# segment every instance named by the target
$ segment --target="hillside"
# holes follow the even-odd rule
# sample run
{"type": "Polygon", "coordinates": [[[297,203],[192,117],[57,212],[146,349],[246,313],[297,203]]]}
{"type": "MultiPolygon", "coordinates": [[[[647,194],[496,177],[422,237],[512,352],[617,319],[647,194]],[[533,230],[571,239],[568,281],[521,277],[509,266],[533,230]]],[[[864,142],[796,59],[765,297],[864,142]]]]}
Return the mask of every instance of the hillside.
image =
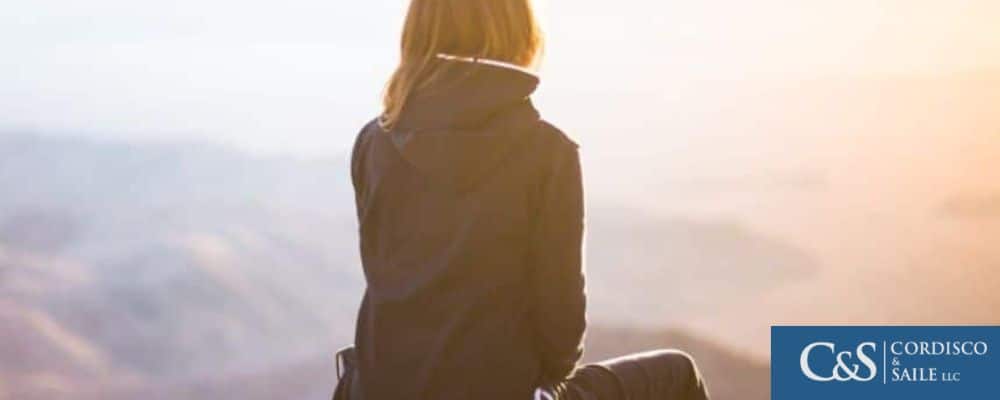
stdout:
{"type": "MultiPolygon", "coordinates": [[[[315,356],[350,341],[363,280],[357,258],[354,212],[344,160],[306,161],[256,158],[225,149],[182,144],[138,145],[19,134],[0,136],[0,227],[0,340],[18,345],[1,350],[0,379],[9,395],[21,400],[87,394],[99,398],[250,398],[280,391],[310,399],[327,390],[320,377],[330,375],[325,357],[315,356]]],[[[704,221],[649,215],[628,207],[591,206],[588,274],[591,321],[658,332],[698,314],[724,309],[732,297],[705,297],[704,292],[729,292],[734,296],[758,296],[783,282],[799,280],[817,272],[810,254],[735,221],[704,221]]],[[[668,346],[675,336],[668,335],[658,342],[650,338],[649,345],[668,346]]],[[[710,347],[708,354],[729,354],[723,347],[710,347]]],[[[741,360],[712,356],[743,366],[741,360]]],[[[617,344],[614,333],[602,339],[617,344]]],[[[602,343],[597,341],[594,354],[601,354],[602,343]]]]}
{"type": "MultiPolygon", "coordinates": [[[[256,400],[269,400],[278,398],[326,400],[335,384],[332,362],[329,356],[318,356],[294,363],[278,366],[262,372],[210,377],[194,382],[170,384],[149,383],[98,390],[76,398],[112,400],[142,399],[155,400],[183,399],[200,400],[227,399],[256,400]]],[[[766,363],[747,358],[722,347],[679,331],[643,331],[619,328],[595,327],[588,332],[586,361],[594,361],[646,350],[664,348],[684,349],[697,359],[714,399],[719,400],[765,400],[770,398],[769,369],[766,363]]]]}

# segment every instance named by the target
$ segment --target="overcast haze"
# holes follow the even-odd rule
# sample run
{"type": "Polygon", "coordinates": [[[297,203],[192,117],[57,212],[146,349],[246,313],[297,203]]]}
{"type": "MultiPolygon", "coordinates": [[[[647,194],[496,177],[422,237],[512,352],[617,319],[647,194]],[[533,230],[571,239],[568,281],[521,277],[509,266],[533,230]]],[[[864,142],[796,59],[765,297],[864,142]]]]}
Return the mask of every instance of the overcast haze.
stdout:
{"type": "MultiPolygon", "coordinates": [[[[80,134],[136,140],[193,140],[228,144],[261,153],[316,157],[344,152],[358,127],[378,111],[378,93],[395,60],[396,39],[405,4],[403,0],[246,2],[233,0],[150,2],[103,0],[85,2],[41,0],[10,2],[0,17],[0,43],[5,53],[0,65],[0,129],[26,129],[53,134],[80,134]]],[[[688,2],[551,0],[541,2],[550,44],[538,99],[547,117],[559,122],[573,119],[580,103],[600,93],[685,93],[669,112],[686,114],[685,103],[713,101],[696,82],[731,81],[741,84],[847,76],[938,75],[992,68],[1000,63],[1000,3],[991,0],[931,1],[811,1],[769,0],[750,3],[728,1],[688,2]]],[[[603,132],[581,129],[573,133],[581,139],[598,141],[603,132]]],[[[640,111],[643,98],[625,95],[622,100],[640,111]]]]}
{"type": "MultiPolygon", "coordinates": [[[[698,360],[718,400],[767,400],[771,324],[926,324],[997,325],[1000,318],[1000,53],[1000,0],[790,0],[726,1],[548,0],[542,11],[550,40],[536,99],[542,114],[580,143],[587,202],[588,360],[659,347],[688,349],[698,360]]],[[[116,400],[171,398],[198,400],[328,399],[335,372],[329,354],[351,340],[364,281],[357,250],[357,220],[346,155],[359,127],[378,113],[378,91],[394,66],[404,0],[324,1],[13,1],[4,2],[0,27],[0,344],[0,399],[45,400],[57,398],[116,400]]]]}

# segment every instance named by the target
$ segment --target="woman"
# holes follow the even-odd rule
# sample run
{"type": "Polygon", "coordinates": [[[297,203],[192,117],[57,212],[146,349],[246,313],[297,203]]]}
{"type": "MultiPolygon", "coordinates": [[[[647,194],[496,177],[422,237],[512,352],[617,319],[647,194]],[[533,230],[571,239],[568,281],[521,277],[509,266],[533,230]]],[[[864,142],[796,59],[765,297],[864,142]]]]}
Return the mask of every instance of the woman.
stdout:
{"type": "Polygon", "coordinates": [[[577,145],[553,126],[540,119],[529,98],[540,81],[530,70],[539,56],[542,40],[529,0],[412,0],[403,32],[401,62],[385,90],[383,115],[363,128],[353,149],[352,172],[360,228],[362,260],[368,284],[357,320],[356,351],[344,353],[349,375],[337,392],[345,398],[369,400],[440,400],[557,398],[562,399],[707,399],[707,394],[691,359],[680,352],[659,351],[577,368],[586,323],[584,281],[581,264],[584,207],[577,145]]]}

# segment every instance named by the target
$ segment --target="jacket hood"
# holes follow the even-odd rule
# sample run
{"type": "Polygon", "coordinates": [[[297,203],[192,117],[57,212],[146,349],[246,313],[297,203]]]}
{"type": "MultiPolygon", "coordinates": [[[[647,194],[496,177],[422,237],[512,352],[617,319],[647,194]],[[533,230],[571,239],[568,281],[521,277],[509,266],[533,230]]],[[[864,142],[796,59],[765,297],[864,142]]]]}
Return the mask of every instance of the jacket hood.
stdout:
{"type": "Polygon", "coordinates": [[[530,128],[539,122],[539,116],[529,98],[540,82],[536,76],[518,70],[483,63],[443,60],[437,60],[442,75],[433,85],[414,94],[408,101],[398,121],[389,133],[395,147],[405,160],[433,181],[460,191],[473,189],[493,171],[522,143],[535,131],[530,128]]]}

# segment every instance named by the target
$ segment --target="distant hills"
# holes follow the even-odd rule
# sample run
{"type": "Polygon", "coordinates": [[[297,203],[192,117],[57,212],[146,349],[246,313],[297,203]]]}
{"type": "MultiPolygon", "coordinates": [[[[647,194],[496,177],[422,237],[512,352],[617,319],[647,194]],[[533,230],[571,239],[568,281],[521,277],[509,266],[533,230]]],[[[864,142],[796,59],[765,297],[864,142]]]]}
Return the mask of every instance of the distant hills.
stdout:
{"type": "MultiPolygon", "coordinates": [[[[601,167],[589,169],[587,265],[591,332],[588,357],[596,359],[657,347],[681,347],[698,357],[718,399],[767,399],[768,325],[775,323],[1000,323],[1000,199],[1000,112],[1000,75],[992,70],[951,76],[883,79],[826,78],[811,82],[691,82],[668,91],[572,93],[602,101],[552,102],[547,115],[589,116],[556,122],[586,141],[584,161],[601,167]]],[[[226,148],[195,143],[126,143],[0,130],[0,344],[0,399],[326,399],[332,382],[331,351],[351,341],[355,313],[364,283],[358,263],[355,220],[345,154],[322,160],[254,157],[226,148]]]]}
{"type": "MultiPolygon", "coordinates": [[[[345,160],[311,161],[254,158],[223,149],[190,145],[136,145],[7,133],[0,139],[0,265],[0,341],[16,344],[0,348],[0,393],[20,399],[64,397],[221,399],[226,398],[325,398],[331,384],[328,353],[352,339],[354,314],[364,285],[356,254],[355,219],[345,160]]],[[[623,336],[632,337],[627,343],[652,347],[680,345],[705,354],[705,368],[720,377],[743,370],[747,379],[718,385],[721,391],[761,393],[757,377],[767,367],[681,333],[647,335],[633,332],[660,332],[693,314],[718,309],[731,297],[702,296],[706,292],[727,292],[734,296],[752,296],[785,280],[800,279],[814,272],[817,265],[808,253],[734,222],[702,222],[650,216],[629,208],[597,206],[591,208],[588,273],[592,322],[631,327],[620,331],[594,330],[591,355],[609,355],[630,349],[614,347],[623,336]]]]}
{"type": "MultiPolygon", "coordinates": [[[[270,370],[240,374],[212,376],[196,381],[184,383],[156,383],[109,386],[82,393],[76,398],[86,400],[121,400],[134,399],[155,400],[185,399],[204,400],[217,399],[270,400],[280,398],[311,399],[328,399],[336,382],[331,357],[323,355],[284,365],[275,366],[270,370]]],[[[588,332],[587,363],[631,353],[666,348],[681,348],[695,356],[714,399],[725,400],[766,400],[770,398],[770,375],[767,363],[740,355],[715,344],[695,338],[689,334],[675,331],[662,331],[658,332],[602,327],[595,327],[588,332]]]]}

